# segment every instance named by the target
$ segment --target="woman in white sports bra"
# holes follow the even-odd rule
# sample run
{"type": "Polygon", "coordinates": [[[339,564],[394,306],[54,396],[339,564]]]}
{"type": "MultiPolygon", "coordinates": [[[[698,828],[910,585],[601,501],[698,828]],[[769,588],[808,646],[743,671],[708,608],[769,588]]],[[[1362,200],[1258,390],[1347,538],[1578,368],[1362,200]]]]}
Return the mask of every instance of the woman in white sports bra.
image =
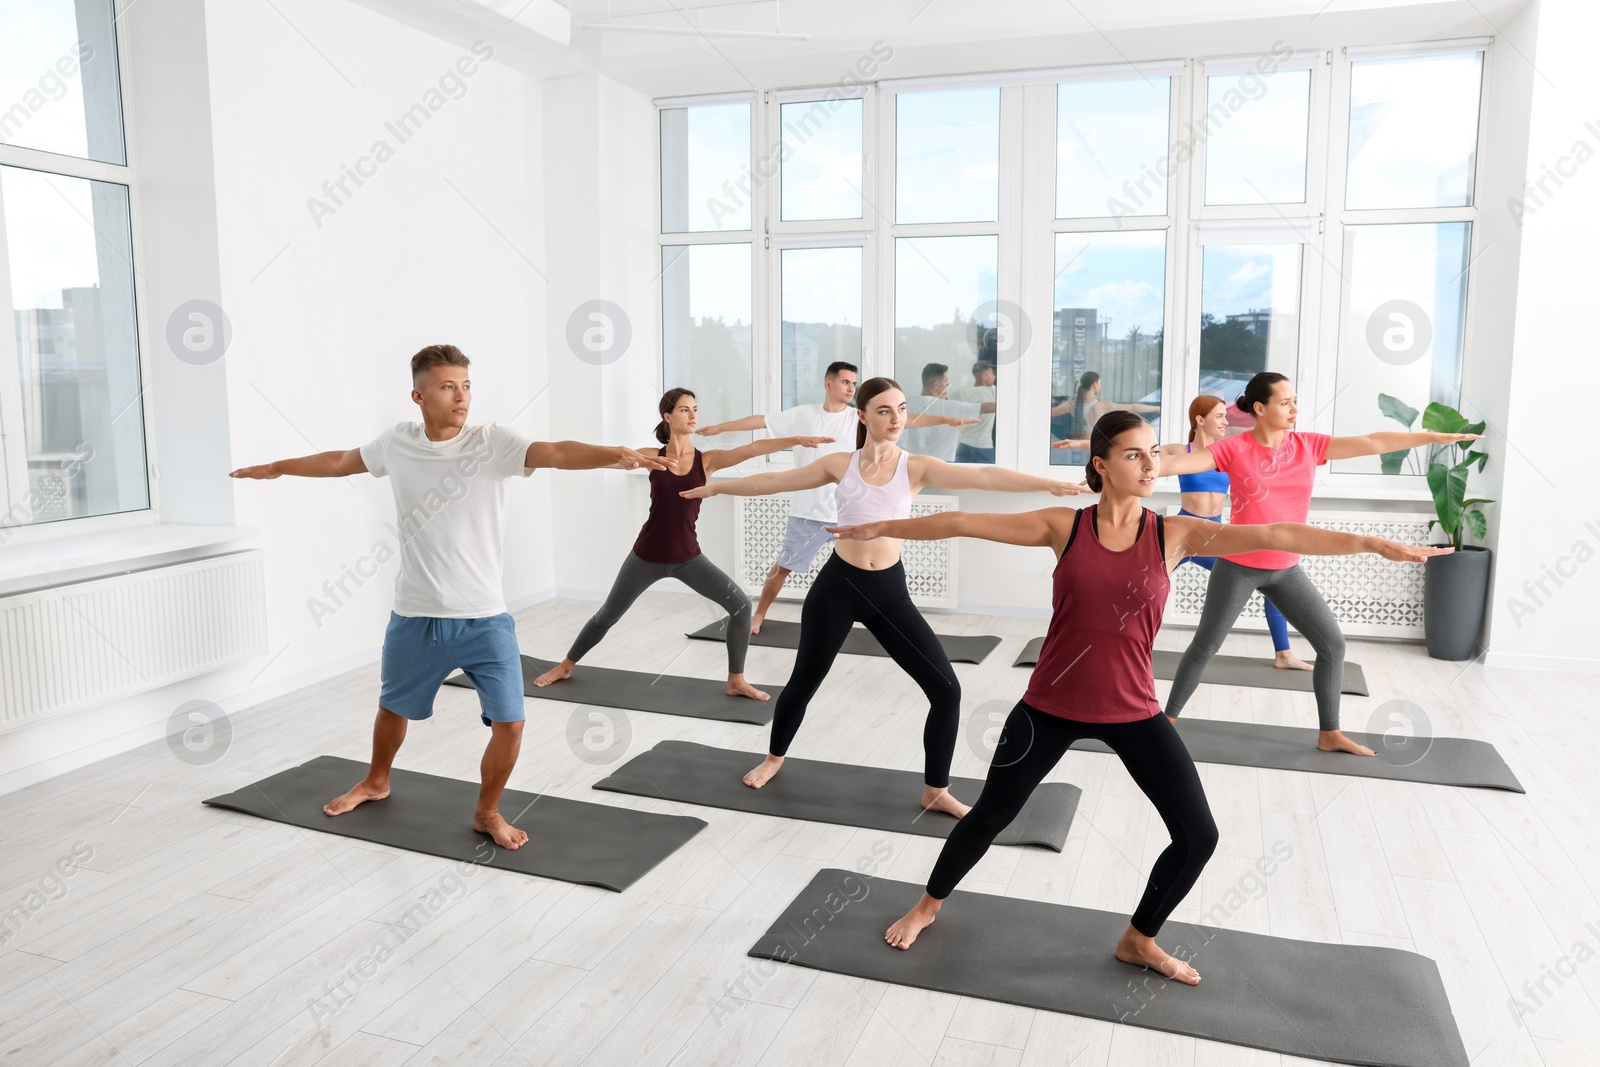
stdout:
{"type": "MultiPolygon", "coordinates": [[[[948,792],[949,772],[959,728],[961,686],[933,631],[909,597],[897,539],[883,538],[871,541],[839,541],[806,596],[802,610],[801,631],[793,672],[776,701],[769,756],[742,779],[751,788],[761,788],[778,770],[813,698],[855,622],[861,622],[923,691],[931,704],[924,732],[925,773],[921,807],[962,817],[969,809],[948,792]]],[[[855,452],[831,454],[799,469],[711,483],[681,493],[690,498],[729,495],[753,496],[816,488],[836,482],[840,526],[909,517],[912,498],[925,487],[1076,495],[1086,487],[991,466],[959,465],[903,450],[896,444],[908,418],[904,394],[894,380],[879,376],[859,385],[856,395],[859,422],[855,452]]]]}

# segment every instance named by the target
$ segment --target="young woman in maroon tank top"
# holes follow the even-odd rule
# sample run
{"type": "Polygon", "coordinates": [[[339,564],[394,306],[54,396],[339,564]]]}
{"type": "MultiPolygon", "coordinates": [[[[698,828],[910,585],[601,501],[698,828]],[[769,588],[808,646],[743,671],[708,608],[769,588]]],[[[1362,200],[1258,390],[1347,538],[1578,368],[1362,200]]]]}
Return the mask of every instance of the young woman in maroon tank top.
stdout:
{"type": "MultiPolygon", "coordinates": [[[[794,669],[776,704],[768,757],[742,779],[747,786],[760,789],[778,770],[814,696],[856,621],[862,623],[927,696],[929,711],[924,730],[925,768],[921,807],[962,818],[969,808],[949,793],[949,770],[959,732],[960,684],[935,634],[910,599],[897,541],[887,539],[871,544],[841,543],[823,566],[806,596],[794,669]]],[[[859,422],[855,452],[831,454],[798,469],[709,484],[682,494],[691,499],[720,494],[764,495],[836,484],[840,513],[897,519],[909,515],[912,497],[926,486],[1072,495],[1083,487],[997,467],[950,464],[931,456],[907,453],[896,444],[908,418],[904,394],[893,379],[878,377],[861,384],[856,394],[859,422]]]]}
{"type": "Polygon", "coordinates": [[[765,701],[769,694],[750,685],[743,674],[750,633],[750,601],[737,584],[702,554],[695,534],[700,502],[680,496],[683,490],[705,485],[710,474],[753,457],[797,446],[814,447],[834,439],[823,437],[777,437],[754,442],[735,449],[701,452],[692,445],[698,409],[694,392],[679,387],[665,392],[657,406],[662,418],[655,431],[667,469],[650,471],[650,512],[603,605],[580,632],[564,659],[534,681],[541,688],[570,677],[577,662],[599,641],[648,587],[665,578],[676,578],[729,612],[727,694],[765,701]]]}
{"type": "Polygon", "coordinates": [[[1164,519],[1143,507],[1163,463],[1155,432],[1138,414],[1112,411],[1093,428],[1087,482],[1101,502],[1081,511],[1057,507],[1029,513],[1001,515],[950,513],[835,530],[842,544],[884,538],[931,540],[965,535],[1004,543],[1052,548],[1057,557],[1048,635],[1024,696],[1006,721],[982,793],[968,815],[951,831],[920,901],[885,933],[888,944],[905,950],[938,913],[944,899],[980,858],[1074,741],[1091,737],[1109,744],[1156,808],[1173,839],[1152,869],[1143,898],[1115,948],[1116,958],[1192,985],[1200,979],[1191,964],[1167,955],[1153,941],[1163,922],[1192,887],[1216,845],[1217,833],[1194,763],[1155,696],[1150,653],[1169,591],[1169,574],[1185,557],[1268,549],[1330,555],[1376,552],[1389,559],[1419,562],[1442,551],[1292,524],[1222,525],[1186,516],[1164,519]]]}

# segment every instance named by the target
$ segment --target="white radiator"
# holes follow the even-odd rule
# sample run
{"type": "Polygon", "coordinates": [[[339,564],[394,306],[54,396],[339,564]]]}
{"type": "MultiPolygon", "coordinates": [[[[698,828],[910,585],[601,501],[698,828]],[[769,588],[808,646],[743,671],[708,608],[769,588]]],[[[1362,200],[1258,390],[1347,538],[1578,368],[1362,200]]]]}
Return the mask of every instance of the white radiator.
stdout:
{"type": "MultiPolygon", "coordinates": [[[[1301,565],[1328,603],[1346,636],[1423,638],[1424,565],[1389,561],[1372,554],[1353,556],[1303,556],[1301,565]]],[[[1428,544],[1430,514],[1409,514],[1312,512],[1309,523],[1322,528],[1418,544],[1428,544]]],[[[1198,624],[1204,604],[1209,573],[1194,564],[1183,565],[1172,575],[1172,590],[1164,617],[1167,623],[1190,626],[1198,624]]],[[[1234,628],[1249,631],[1266,632],[1262,597],[1257,593],[1252,595],[1234,628]]]]}
{"type": "Polygon", "coordinates": [[[262,553],[253,550],[0,598],[0,731],[178,681],[266,651],[267,644],[262,553]]]}
{"type": "MultiPolygon", "coordinates": [[[[736,537],[736,577],[752,595],[759,591],[782,546],[790,502],[787,496],[761,497],[739,497],[736,537]]],[[[905,541],[901,549],[912,601],[921,607],[957,607],[957,541],[943,541],[905,541]]],[[[807,572],[791,572],[779,596],[784,599],[802,599],[833,550],[831,544],[825,544],[807,572]]],[[[911,516],[916,517],[959,509],[957,498],[922,494],[913,499],[911,516]]]]}

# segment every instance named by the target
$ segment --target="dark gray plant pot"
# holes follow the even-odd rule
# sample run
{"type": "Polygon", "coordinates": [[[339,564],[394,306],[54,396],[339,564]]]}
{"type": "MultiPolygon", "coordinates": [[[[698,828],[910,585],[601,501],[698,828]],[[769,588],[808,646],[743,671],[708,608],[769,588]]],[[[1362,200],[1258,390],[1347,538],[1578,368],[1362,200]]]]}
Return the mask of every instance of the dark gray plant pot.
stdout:
{"type": "Polygon", "coordinates": [[[1430,656],[1441,660],[1458,661],[1474,658],[1479,651],[1478,639],[1485,616],[1492,552],[1485,547],[1467,546],[1453,553],[1428,559],[1425,563],[1425,587],[1424,620],[1426,644],[1430,656]]]}

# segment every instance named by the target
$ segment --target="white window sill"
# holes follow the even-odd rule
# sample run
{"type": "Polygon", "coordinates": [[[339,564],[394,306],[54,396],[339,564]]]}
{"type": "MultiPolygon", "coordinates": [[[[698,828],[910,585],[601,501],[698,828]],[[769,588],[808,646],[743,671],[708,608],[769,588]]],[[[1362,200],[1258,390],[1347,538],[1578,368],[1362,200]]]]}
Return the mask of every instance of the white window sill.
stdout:
{"type": "Polygon", "coordinates": [[[217,554],[224,548],[245,547],[258,533],[253,528],[159,523],[116,530],[96,532],[8,546],[0,552],[0,595],[8,595],[129,572],[217,554]]]}

